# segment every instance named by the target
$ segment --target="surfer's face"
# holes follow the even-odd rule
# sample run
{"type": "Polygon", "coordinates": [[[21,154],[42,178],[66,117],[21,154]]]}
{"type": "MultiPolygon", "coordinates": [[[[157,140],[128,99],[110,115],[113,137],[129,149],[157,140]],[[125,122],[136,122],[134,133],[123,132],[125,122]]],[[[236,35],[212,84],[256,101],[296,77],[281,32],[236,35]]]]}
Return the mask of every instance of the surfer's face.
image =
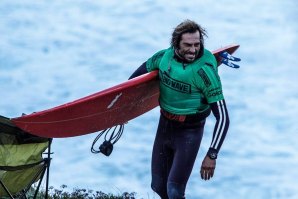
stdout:
{"type": "Polygon", "coordinates": [[[200,47],[200,34],[198,30],[197,32],[193,33],[184,33],[181,38],[181,40],[179,44],[179,48],[178,51],[179,55],[183,57],[187,62],[193,62],[197,57],[199,53],[200,47]]]}

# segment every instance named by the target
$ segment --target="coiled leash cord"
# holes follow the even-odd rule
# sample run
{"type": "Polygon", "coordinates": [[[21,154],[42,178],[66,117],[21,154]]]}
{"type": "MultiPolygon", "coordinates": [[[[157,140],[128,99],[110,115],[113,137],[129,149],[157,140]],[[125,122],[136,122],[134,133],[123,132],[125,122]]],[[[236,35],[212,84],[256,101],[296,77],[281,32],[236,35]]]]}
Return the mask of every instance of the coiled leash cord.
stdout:
{"type": "Polygon", "coordinates": [[[124,124],[120,124],[122,125],[117,125],[114,127],[106,129],[100,132],[95,139],[92,144],[91,148],[91,152],[95,154],[102,153],[107,156],[108,156],[112,153],[113,149],[113,145],[119,140],[123,133],[124,129],[124,124]],[[104,142],[100,145],[98,150],[97,151],[94,147],[96,143],[100,138],[104,133],[104,142]],[[110,131],[111,131],[111,133],[108,140],[107,138],[110,131]]]}

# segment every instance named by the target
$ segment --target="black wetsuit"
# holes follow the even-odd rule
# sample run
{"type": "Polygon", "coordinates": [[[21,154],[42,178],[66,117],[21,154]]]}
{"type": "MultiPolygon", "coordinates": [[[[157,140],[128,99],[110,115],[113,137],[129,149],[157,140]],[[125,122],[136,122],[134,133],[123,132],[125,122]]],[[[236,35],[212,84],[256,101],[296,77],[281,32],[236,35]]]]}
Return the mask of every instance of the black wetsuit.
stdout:
{"type": "MultiPolygon", "coordinates": [[[[206,116],[207,118],[210,113],[210,109],[216,118],[216,122],[213,134],[212,142],[208,152],[213,152],[218,153],[221,146],[225,138],[229,124],[229,119],[227,110],[225,100],[222,98],[215,102],[208,103],[209,108],[196,114],[186,115],[183,116],[170,113],[161,107],[161,114],[152,153],[152,181],[151,185],[153,190],[163,199],[184,199],[186,185],[192,171],[195,160],[198,153],[203,134],[206,116]]],[[[140,66],[132,75],[130,79],[148,72],[148,61],[140,66]]],[[[156,62],[157,59],[161,59],[162,55],[157,53],[155,58],[154,56],[150,59],[156,62]]],[[[198,78],[204,78],[204,82],[208,81],[208,75],[202,74],[206,76],[198,78]]],[[[183,62],[180,67],[184,67],[183,62]]],[[[182,61],[178,59],[177,62],[182,61]]]]}

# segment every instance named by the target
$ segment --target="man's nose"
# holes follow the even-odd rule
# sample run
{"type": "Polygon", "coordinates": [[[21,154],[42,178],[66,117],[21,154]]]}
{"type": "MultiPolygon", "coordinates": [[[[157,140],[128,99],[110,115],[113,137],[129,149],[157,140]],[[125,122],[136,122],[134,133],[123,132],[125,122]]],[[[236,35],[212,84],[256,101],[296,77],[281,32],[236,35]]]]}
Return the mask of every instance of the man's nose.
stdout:
{"type": "Polygon", "coordinates": [[[195,53],[196,51],[196,50],[195,46],[191,46],[190,48],[190,52],[195,53]]]}

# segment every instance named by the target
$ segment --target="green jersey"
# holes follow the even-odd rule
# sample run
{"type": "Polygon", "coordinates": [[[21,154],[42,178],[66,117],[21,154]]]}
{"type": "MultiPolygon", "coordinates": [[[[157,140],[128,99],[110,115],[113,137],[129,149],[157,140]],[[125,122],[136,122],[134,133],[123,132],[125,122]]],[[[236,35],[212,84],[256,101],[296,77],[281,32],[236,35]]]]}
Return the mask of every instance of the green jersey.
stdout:
{"type": "Polygon", "coordinates": [[[161,108],[173,114],[184,115],[199,113],[209,109],[209,104],[224,99],[222,92],[222,87],[217,68],[217,61],[211,52],[205,49],[204,50],[203,56],[191,63],[181,63],[174,58],[174,49],[171,48],[159,51],[147,60],[146,65],[148,71],[159,70],[160,86],[160,93],[159,102],[161,108]]]}

